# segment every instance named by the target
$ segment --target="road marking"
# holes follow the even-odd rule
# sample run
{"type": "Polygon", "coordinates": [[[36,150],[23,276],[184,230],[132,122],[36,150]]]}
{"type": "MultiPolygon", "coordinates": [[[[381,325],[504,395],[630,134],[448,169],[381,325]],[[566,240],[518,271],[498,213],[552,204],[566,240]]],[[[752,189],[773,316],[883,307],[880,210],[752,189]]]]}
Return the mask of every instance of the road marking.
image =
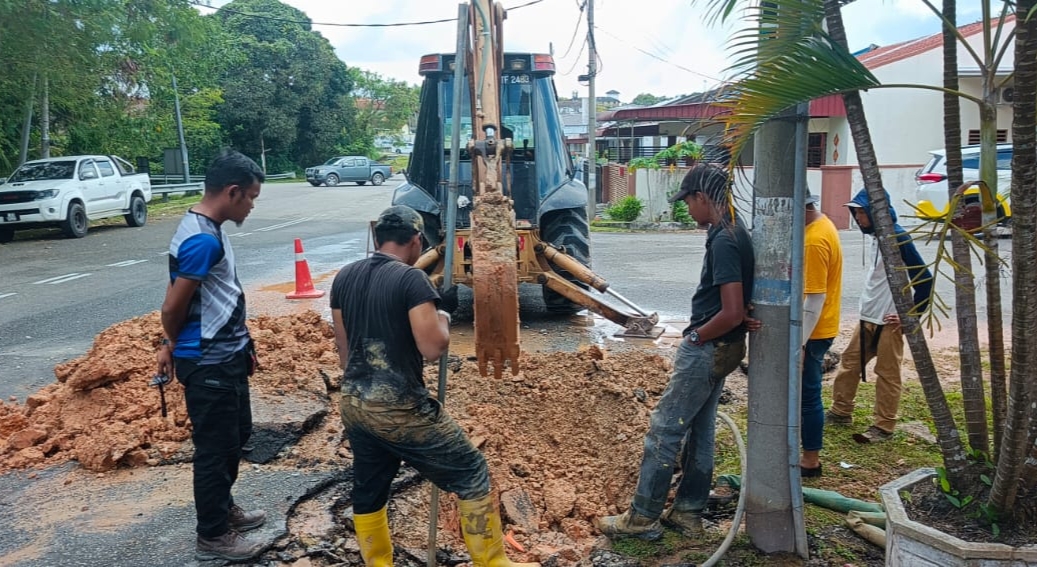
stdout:
{"type": "Polygon", "coordinates": [[[92,275],[89,273],[71,273],[73,274],[68,274],[34,282],[34,285],[39,284],[47,284],[51,285],[63,283],[92,275]]]}
{"type": "Polygon", "coordinates": [[[296,219],[291,221],[287,221],[282,223],[256,229],[255,228],[255,232],[264,232],[276,230],[299,224],[307,221],[312,220],[312,217],[306,217],[304,218],[296,219]]]}
{"type": "Polygon", "coordinates": [[[0,294],[0,299],[2,299],[16,295],[18,294],[13,292],[11,293],[6,293],[0,294]]]}
{"type": "Polygon", "coordinates": [[[251,232],[245,232],[243,233],[238,233],[230,234],[231,237],[243,237],[252,234],[251,232]]]}
{"type": "Polygon", "coordinates": [[[106,265],[109,267],[125,267],[149,261],[145,259],[139,259],[137,260],[128,260],[106,265]]]}

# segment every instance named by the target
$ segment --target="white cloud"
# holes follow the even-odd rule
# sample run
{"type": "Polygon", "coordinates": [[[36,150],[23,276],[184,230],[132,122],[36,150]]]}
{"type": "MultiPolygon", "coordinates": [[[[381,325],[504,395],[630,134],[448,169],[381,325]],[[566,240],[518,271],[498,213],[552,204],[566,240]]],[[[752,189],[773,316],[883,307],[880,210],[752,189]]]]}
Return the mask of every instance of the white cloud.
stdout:
{"type": "MultiPolygon", "coordinates": [[[[691,0],[595,0],[596,40],[603,65],[598,77],[597,91],[618,90],[625,101],[642,92],[671,96],[699,91],[724,77],[729,63],[724,46],[731,31],[708,26],[703,20],[705,16],[704,0],[691,5],[691,0]]],[[[397,79],[418,83],[417,65],[421,54],[454,51],[456,24],[451,22],[431,25],[383,28],[314,27],[332,43],[339,57],[349,65],[364,68],[397,79]]],[[[546,52],[553,46],[557,61],[556,85],[563,97],[575,90],[586,96],[586,87],[575,78],[587,72],[587,51],[577,58],[586,32],[585,14],[581,16],[578,0],[545,0],[537,4],[510,11],[503,30],[507,50],[546,52]],[[568,56],[562,57],[579,22],[578,36],[568,56]]],[[[843,9],[851,49],[858,49],[872,43],[887,44],[922,36],[939,30],[939,23],[920,0],[858,0],[843,9]]],[[[383,23],[442,19],[457,16],[457,0],[352,0],[347,4],[322,0],[281,0],[305,12],[314,22],[351,23],[383,23]]],[[[505,7],[523,4],[524,0],[504,0],[505,7]]]]}

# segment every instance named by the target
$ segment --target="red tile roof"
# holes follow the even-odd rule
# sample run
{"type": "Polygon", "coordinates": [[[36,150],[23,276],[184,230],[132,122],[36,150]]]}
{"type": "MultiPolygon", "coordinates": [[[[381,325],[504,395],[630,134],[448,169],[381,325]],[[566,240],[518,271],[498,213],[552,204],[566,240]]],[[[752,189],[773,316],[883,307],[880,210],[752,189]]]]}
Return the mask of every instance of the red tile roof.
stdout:
{"type": "MultiPolygon", "coordinates": [[[[880,47],[862,54],[857,57],[868,69],[874,69],[895,62],[903,60],[928,51],[942,47],[943,43],[942,32],[931,35],[887,46],[880,47]]],[[[978,21],[958,28],[961,35],[966,38],[983,31],[983,21],[978,21]]],[[[1006,17],[1006,22],[1015,22],[1015,14],[1006,17]]],[[[998,19],[991,20],[992,25],[997,26],[998,19]]]]}

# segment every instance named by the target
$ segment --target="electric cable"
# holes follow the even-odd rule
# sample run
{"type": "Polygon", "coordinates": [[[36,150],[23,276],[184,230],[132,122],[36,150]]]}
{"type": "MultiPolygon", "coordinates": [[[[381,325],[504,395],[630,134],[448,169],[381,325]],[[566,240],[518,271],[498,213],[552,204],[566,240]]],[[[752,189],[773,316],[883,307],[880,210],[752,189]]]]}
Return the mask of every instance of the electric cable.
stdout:
{"type": "MultiPolygon", "coordinates": [[[[252,18],[291,23],[306,24],[312,26],[348,27],[357,28],[381,28],[426,25],[455,22],[457,17],[432,20],[386,23],[353,23],[319,22],[244,12],[224,7],[215,7],[207,4],[201,0],[188,0],[189,4],[199,7],[252,18]]],[[[514,10],[523,8],[545,1],[543,0],[533,0],[505,9],[514,10]]]]}
{"type": "Polygon", "coordinates": [[[583,12],[585,5],[578,2],[579,12],[578,19],[568,46],[565,52],[558,60],[564,60],[569,54],[573,46],[581,25],[583,21],[583,12]]]}

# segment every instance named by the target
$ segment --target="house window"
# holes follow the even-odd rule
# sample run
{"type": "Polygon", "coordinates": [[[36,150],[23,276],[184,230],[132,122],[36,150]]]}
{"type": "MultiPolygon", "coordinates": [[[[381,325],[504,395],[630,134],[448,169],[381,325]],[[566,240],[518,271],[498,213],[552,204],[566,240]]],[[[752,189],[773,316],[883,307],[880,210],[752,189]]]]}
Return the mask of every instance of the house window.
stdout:
{"type": "Polygon", "coordinates": [[[811,133],[808,137],[807,167],[814,168],[820,167],[825,164],[827,133],[811,133]]]}
{"type": "MultiPolygon", "coordinates": [[[[976,129],[968,130],[968,145],[977,145],[981,143],[981,137],[980,130],[976,129]]],[[[996,143],[1007,143],[1008,139],[1008,133],[1007,129],[998,129],[996,133],[996,143]]]]}

